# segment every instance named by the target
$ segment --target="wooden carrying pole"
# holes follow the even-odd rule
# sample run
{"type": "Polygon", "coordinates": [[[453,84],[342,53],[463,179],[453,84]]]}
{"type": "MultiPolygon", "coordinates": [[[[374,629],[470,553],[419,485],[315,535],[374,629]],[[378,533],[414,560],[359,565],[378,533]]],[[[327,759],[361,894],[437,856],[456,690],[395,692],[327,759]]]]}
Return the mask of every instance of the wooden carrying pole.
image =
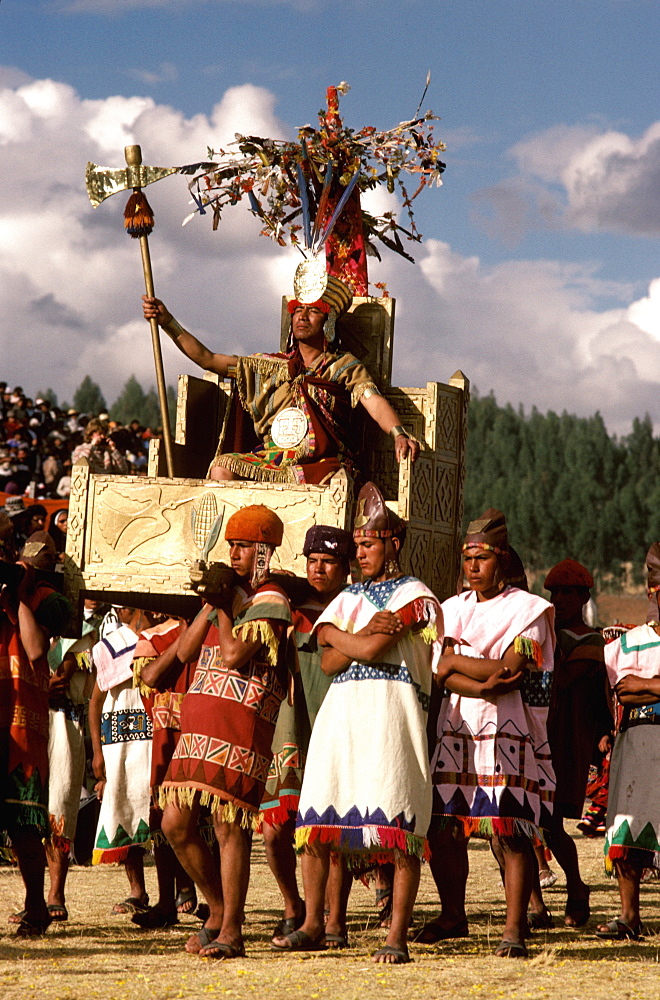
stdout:
{"type": "MultiPolygon", "coordinates": [[[[150,324],[158,393],[163,433],[167,471],[169,477],[174,478],[173,446],[169,418],[167,395],[160,339],[158,323],[155,318],[150,318],[150,324]]],[[[153,277],[148,239],[148,235],[141,235],[139,239],[142,259],[146,294],[151,297],[155,297],[153,277]]],[[[131,145],[124,148],[126,164],[130,167],[134,166],[139,167],[142,163],[142,154],[140,145],[131,145]]],[[[134,187],[135,191],[141,190],[134,187]]]]}

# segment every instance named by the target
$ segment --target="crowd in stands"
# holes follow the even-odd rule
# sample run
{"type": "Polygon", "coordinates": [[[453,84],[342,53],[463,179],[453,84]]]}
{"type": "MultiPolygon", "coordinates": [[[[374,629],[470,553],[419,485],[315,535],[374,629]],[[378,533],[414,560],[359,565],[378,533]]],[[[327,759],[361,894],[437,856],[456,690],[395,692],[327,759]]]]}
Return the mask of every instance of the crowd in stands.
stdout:
{"type": "Polygon", "coordinates": [[[27,397],[21,386],[9,387],[6,382],[0,382],[0,493],[37,498],[67,499],[70,492],[72,464],[80,457],[87,458],[93,472],[147,474],[149,438],[156,436],[152,428],[143,428],[136,419],[124,426],[111,419],[107,413],[95,414],[79,413],[73,406],[65,411],[51,404],[48,399],[27,397]]]}

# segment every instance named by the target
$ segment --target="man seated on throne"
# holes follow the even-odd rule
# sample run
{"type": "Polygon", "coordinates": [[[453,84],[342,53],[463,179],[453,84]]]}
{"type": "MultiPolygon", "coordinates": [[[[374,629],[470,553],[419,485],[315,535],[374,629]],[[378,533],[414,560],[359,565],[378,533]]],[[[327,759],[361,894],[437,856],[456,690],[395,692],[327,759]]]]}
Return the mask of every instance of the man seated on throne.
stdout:
{"type": "Polygon", "coordinates": [[[218,480],[246,479],[280,483],[324,484],[343,466],[350,474],[356,471],[357,423],[350,410],[360,403],[382,431],[392,436],[397,462],[409,454],[414,461],[419,453],[419,443],[407,435],[395,410],[378,389],[367,369],[351,354],[341,350],[335,323],[351,306],[352,294],[346,283],[326,271],[325,259],[313,258],[300,263],[294,281],[294,299],[289,302],[291,328],[286,352],[239,357],[212,352],[178,323],[161,300],[143,296],[144,318],[154,318],[187,357],[203,368],[224,377],[234,373],[236,381],[226,432],[210,467],[209,477],[218,480]]]}

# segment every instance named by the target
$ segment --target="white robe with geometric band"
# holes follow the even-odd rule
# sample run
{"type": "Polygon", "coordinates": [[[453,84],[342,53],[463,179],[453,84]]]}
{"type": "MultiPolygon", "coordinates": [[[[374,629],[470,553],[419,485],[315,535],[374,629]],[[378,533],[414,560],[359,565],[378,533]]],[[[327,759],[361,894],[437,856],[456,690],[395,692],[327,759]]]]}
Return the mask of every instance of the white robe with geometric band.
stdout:
{"type": "Polygon", "coordinates": [[[101,719],[101,737],[106,779],[93,854],[93,864],[123,862],[132,846],[150,848],[150,833],[149,828],[152,725],[138,688],[133,686],[133,659],[138,636],[127,626],[121,626],[96,644],[92,651],[92,658],[97,670],[97,683],[100,690],[106,692],[101,719]]]}
{"type": "Polygon", "coordinates": [[[431,689],[433,656],[440,654],[442,635],[442,617],[437,599],[421,581],[409,576],[377,583],[355,584],[343,591],[318,618],[315,629],[327,622],[348,633],[358,632],[380,610],[398,613],[408,628],[396,644],[385,652],[380,663],[352,663],[344,672],[335,675],[316,718],[310,742],[296,825],[296,847],[300,850],[318,840],[341,854],[352,868],[394,860],[398,854],[428,857],[427,833],[431,812],[431,795],[426,728],[431,689]]]}

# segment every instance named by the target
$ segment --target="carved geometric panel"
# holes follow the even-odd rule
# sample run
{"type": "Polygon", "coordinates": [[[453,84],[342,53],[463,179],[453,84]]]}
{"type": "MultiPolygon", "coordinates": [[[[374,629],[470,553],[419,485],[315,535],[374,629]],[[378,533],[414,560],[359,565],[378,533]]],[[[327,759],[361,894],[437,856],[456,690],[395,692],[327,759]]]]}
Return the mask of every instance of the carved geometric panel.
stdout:
{"type": "Polygon", "coordinates": [[[425,531],[421,529],[417,529],[408,532],[403,551],[402,560],[404,572],[417,577],[422,580],[430,587],[435,590],[433,583],[434,567],[429,557],[432,551],[432,532],[430,528],[425,531]]]}
{"type": "Polygon", "coordinates": [[[431,526],[433,522],[434,490],[434,474],[435,456],[429,456],[423,455],[412,466],[410,475],[411,481],[410,508],[409,518],[412,523],[421,522],[431,526]]]}
{"type": "Polygon", "coordinates": [[[456,571],[455,546],[454,536],[435,532],[433,542],[433,554],[432,558],[434,562],[437,582],[435,592],[439,594],[443,600],[456,593],[456,583],[457,575],[456,571]]]}
{"type": "Polygon", "coordinates": [[[456,488],[457,480],[457,471],[456,466],[443,462],[440,458],[436,458],[435,472],[433,488],[433,495],[434,501],[432,519],[436,525],[442,525],[449,529],[456,523],[454,517],[457,504],[456,488]]]}
{"type": "Polygon", "coordinates": [[[453,390],[444,386],[439,396],[437,432],[437,450],[448,455],[456,455],[461,439],[461,422],[460,418],[461,414],[462,394],[457,390],[453,390]]]}

